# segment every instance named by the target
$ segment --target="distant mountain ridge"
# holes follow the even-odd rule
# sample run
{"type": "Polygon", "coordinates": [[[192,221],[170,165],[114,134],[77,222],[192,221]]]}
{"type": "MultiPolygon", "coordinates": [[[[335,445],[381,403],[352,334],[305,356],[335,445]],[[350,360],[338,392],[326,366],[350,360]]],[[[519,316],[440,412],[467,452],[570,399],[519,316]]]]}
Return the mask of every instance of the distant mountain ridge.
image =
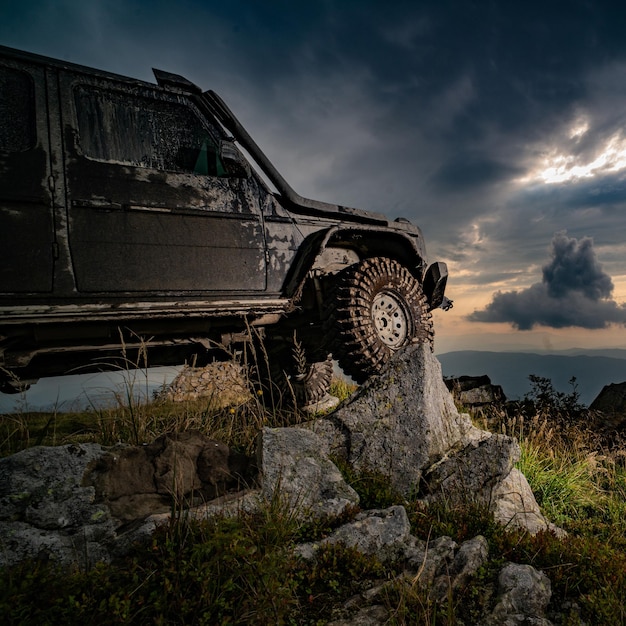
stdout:
{"type": "Polygon", "coordinates": [[[572,377],[576,378],[577,388],[582,403],[589,406],[606,384],[626,382],[626,350],[620,349],[585,350],[579,348],[560,352],[543,354],[519,352],[456,351],[438,355],[444,376],[451,377],[488,374],[493,384],[501,385],[507,398],[511,400],[523,398],[530,389],[529,375],[537,375],[551,379],[557,391],[568,393],[574,390],[569,383],[572,377]]]}
{"type": "Polygon", "coordinates": [[[514,353],[535,354],[541,356],[598,356],[622,359],[626,359],[626,349],[616,348],[602,348],[598,349],[576,348],[570,348],[572,349],[558,350],[539,350],[537,349],[523,350],[518,349],[514,350],[505,350],[500,352],[514,353]]]}

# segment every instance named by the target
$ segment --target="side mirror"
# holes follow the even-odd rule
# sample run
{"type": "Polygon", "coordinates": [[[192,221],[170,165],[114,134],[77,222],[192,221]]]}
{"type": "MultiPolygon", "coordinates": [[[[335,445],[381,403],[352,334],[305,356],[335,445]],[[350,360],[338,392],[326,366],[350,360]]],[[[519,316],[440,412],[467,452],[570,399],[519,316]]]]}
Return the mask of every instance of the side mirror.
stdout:
{"type": "Polygon", "coordinates": [[[232,140],[220,140],[219,151],[219,156],[226,173],[226,177],[232,177],[247,178],[251,176],[251,169],[248,162],[232,140]]]}

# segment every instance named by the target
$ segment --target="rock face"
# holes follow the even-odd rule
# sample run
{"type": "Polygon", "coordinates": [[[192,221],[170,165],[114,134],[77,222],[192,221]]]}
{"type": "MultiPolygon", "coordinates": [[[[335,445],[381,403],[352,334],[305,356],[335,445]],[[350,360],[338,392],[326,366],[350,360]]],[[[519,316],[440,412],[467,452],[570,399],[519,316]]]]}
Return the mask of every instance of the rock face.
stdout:
{"type": "Polygon", "coordinates": [[[589,427],[595,432],[600,434],[609,448],[616,442],[621,442],[626,434],[626,382],[614,383],[605,386],[591,404],[589,413],[587,417],[589,427]]]}
{"type": "Polygon", "coordinates": [[[626,382],[620,383],[612,383],[603,387],[601,391],[588,408],[610,414],[618,413],[622,414],[626,414],[626,382]]]}
{"type": "Polygon", "coordinates": [[[114,535],[114,523],[106,506],[96,502],[94,486],[83,486],[82,481],[89,465],[105,452],[99,444],[82,444],[56,447],[38,447],[25,450],[0,461],[0,535],[1,539],[0,565],[11,565],[27,558],[51,559],[66,564],[77,562],[89,564],[108,559],[108,543],[114,535]]]}
{"type": "Polygon", "coordinates": [[[326,443],[327,448],[333,455],[343,458],[358,471],[365,470],[379,472],[389,477],[392,484],[400,493],[408,494],[416,489],[420,482],[424,470],[450,452],[462,448],[470,441],[476,441],[488,435],[473,427],[468,417],[459,414],[443,382],[440,365],[428,346],[422,345],[411,346],[394,356],[380,375],[371,377],[348,403],[325,419],[316,420],[310,426],[326,443]]]}
{"type": "Polygon", "coordinates": [[[488,506],[501,523],[534,531],[551,527],[543,517],[526,481],[513,466],[519,458],[519,446],[513,438],[480,430],[473,426],[468,416],[458,412],[442,378],[440,364],[427,345],[414,345],[395,355],[380,375],[370,378],[349,402],[328,417],[311,422],[309,426],[320,438],[329,453],[344,460],[358,471],[373,471],[388,477],[394,488],[404,495],[417,494],[427,501],[442,499],[451,502],[472,502],[488,506]]]}
{"type": "Polygon", "coordinates": [[[322,449],[319,438],[312,432],[301,428],[265,428],[261,433],[257,449],[258,463],[262,477],[262,492],[268,501],[280,496],[301,517],[310,517],[337,516],[344,512],[347,507],[357,505],[359,500],[357,493],[344,480],[341,474],[322,449]]]}
{"type": "Polygon", "coordinates": [[[97,444],[87,444],[31,448],[0,460],[0,565],[11,565],[27,558],[42,558],[89,567],[99,560],[108,561],[114,555],[125,552],[131,540],[125,530],[150,515],[171,511],[173,506],[212,500],[216,496],[247,486],[252,476],[249,460],[197,432],[189,432],[174,436],[162,436],[149,446],[122,446],[106,449],[97,444]]]}

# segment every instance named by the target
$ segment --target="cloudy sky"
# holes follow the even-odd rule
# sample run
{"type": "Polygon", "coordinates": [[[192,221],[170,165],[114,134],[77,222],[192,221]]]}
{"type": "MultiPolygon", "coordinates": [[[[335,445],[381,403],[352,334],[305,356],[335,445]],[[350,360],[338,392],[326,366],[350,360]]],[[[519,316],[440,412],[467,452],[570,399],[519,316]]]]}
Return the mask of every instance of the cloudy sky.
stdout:
{"type": "Polygon", "coordinates": [[[128,0],[32,0],[0,3],[0,44],[152,81],[152,66],[184,75],[203,88],[218,91],[295,189],[302,195],[408,218],[423,227],[430,259],[447,261],[450,272],[448,296],[456,302],[452,312],[435,312],[437,352],[464,349],[626,347],[626,7],[622,2],[588,0],[503,2],[499,1],[249,0],[128,0]]]}

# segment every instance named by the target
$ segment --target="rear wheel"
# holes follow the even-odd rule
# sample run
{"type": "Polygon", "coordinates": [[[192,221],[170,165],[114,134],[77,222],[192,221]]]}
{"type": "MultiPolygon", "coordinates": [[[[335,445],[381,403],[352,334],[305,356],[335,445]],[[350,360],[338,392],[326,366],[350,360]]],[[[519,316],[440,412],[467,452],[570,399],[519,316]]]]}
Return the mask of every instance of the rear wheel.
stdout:
{"type": "Polygon", "coordinates": [[[275,405],[297,406],[302,408],[322,402],[327,398],[333,375],[333,362],[330,354],[325,355],[321,361],[310,361],[310,356],[297,339],[289,340],[279,337],[268,337],[266,341],[266,353],[268,362],[265,366],[265,386],[271,390],[273,401],[275,405]]]}
{"type": "Polygon", "coordinates": [[[327,321],[332,350],[343,370],[360,383],[379,370],[396,351],[412,343],[421,342],[432,343],[433,335],[432,318],[419,281],[403,266],[395,260],[382,257],[374,257],[360,262],[343,270],[337,276],[329,299],[327,321]]]}

